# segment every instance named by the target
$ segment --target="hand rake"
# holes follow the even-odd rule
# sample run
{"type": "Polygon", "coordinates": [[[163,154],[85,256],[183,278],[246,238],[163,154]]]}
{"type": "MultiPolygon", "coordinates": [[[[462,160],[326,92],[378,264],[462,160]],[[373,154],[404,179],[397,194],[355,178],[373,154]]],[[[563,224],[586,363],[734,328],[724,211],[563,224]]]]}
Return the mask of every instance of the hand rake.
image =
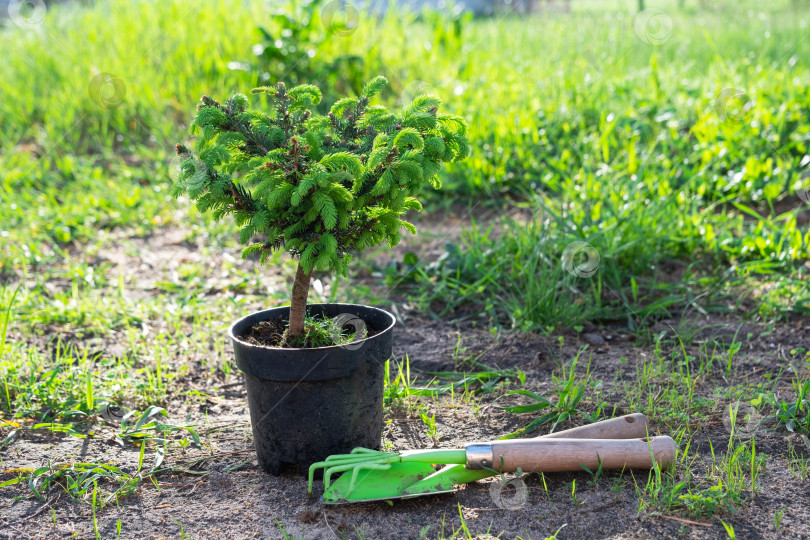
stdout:
{"type": "Polygon", "coordinates": [[[674,462],[676,445],[668,436],[648,437],[648,425],[644,415],[636,413],[536,438],[471,444],[462,449],[418,450],[388,453],[356,447],[350,454],[334,455],[310,466],[308,492],[311,496],[315,470],[323,469],[324,494],[322,500],[326,503],[362,502],[452,492],[455,485],[471,482],[506,472],[543,472],[580,471],[583,465],[591,469],[652,468],[655,463],[664,468],[674,462]],[[332,484],[331,477],[336,473],[345,473],[332,484]],[[437,464],[447,466],[438,471],[433,468],[437,464]]]}

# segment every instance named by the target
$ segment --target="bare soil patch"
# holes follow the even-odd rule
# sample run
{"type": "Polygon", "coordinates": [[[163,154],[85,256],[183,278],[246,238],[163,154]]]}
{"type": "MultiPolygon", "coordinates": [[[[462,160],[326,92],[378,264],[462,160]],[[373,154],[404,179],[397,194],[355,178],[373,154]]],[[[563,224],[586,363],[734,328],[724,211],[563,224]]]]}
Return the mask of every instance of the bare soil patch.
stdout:
{"type": "MultiPolygon", "coordinates": [[[[274,477],[261,472],[254,459],[245,397],[237,375],[208,389],[216,403],[195,404],[176,399],[166,405],[174,422],[189,418],[200,427],[211,446],[205,450],[190,447],[166,458],[181,469],[183,463],[206,457],[187,474],[161,475],[156,486],[145,481],[139,492],[101,510],[97,517],[102,537],[115,537],[117,522],[121,520],[123,538],[161,538],[183,534],[192,538],[281,538],[280,525],[297,538],[408,538],[449,536],[461,526],[460,513],[473,535],[506,538],[544,538],[563,526],[558,538],[665,538],[684,536],[699,538],[725,538],[725,530],[717,517],[702,519],[639,513],[635,485],[646,483],[646,472],[608,473],[594,485],[586,472],[545,475],[527,475],[528,498],[515,509],[501,509],[491,495],[493,479],[461,487],[455,494],[396,501],[325,507],[307,496],[304,476],[292,473],[274,477]],[[576,500],[571,496],[572,482],[576,482],[576,500]]],[[[454,369],[453,353],[460,331],[468,350],[487,366],[518,367],[527,374],[527,385],[540,391],[551,388],[551,374],[561,360],[572,358],[586,341],[582,335],[566,335],[562,347],[557,339],[537,336],[506,335],[498,339],[478,329],[425,320],[413,315],[395,330],[396,357],[409,356],[412,369],[428,371],[454,369]]],[[[720,516],[742,538],[810,538],[810,484],[790,474],[787,459],[788,434],[761,429],[756,432],[757,448],[768,455],[759,493],[750,497],[739,512],[720,516]],[[774,512],[785,511],[777,534],[774,525],[774,512]]],[[[13,498],[27,494],[27,488],[14,486],[1,490],[0,537],[9,538],[93,537],[92,512],[88,504],[71,501],[56,488],[47,494],[47,502],[13,498]]],[[[788,351],[798,347],[810,348],[810,331],[800,324],[768,328],[746,321],[705,320],[705,340],[726,335],[741,324],[751,330],[740,354],[738,374],[724,382],[730,386],[766,379],[794,360],[788,351]]],[[[503,412],[494,393],[466,402],[443,397],[425,402],[436,417],[441,447],[456,447],[472,441],[496,438],[527,423],[528,419],[503,412]]],[[[132,471],[137,469],[138,447],[120,449],[101,436],[83,440],[56,435],[40,436],[27,435],[2,452],[3,468],[38,467],[50,461],[95,461],[116,463],[132,471]]],[[[617,381],[632,377],[651,347],[639,346],[620,328],[591,331],[605,341],[592,349],[591,371],[614,401],[617,414],[626,412],[617,381]]],[[[389,411],[385,441],[393,449],[427,448],[434,445],[418,419],[399,409],[389,411]]],[[[722,408],[719,403],[713,419],[690,426],[700,461],[692,469],[710,467],[710,441],[717,450],[725,446],[729,434],[722,421],[722,408]]],[[[720,380],[698,385],[698,394],[710,397],[720,380]]],[[[798,436],[791,439],[806,458],[810,453],[798,436]]],[[[666,421],[652,421],[658,433],[670,432],[666,421]]],[[[583,422],[578,418],[560,427],[567,428],[583,422]]],[[[697,355],[699,340],[687,347],[697,355]]]]}
{"type": "MultiPolygon", "coordinates": [[[[499,478],[460,487],[455,494],[341,506],[324,506],[318,501],[321,485],[316,483],[316,496],[308,499],[305,478],[293,472],[274,477],[264,473],[255,460],[246,399],[239,373],[214,373],[201,362],[204,351],[182,352],[188,371],[174,381],[166,404],[170,423],[196,425],[204,444],[171,450],[164,462],[176,470],[143,482],[138,491],[96,512],[101,537],[115,537],[120,520],[121,537],[131,538],[207,538],[282,538],[282,528],[296,538],[450,538],[463,521],[475,538],[545,538],[561,528],[558,538],[726,538],[721,520],[733,526],[739,538],[810,538],[810,479],[793,475],[789,446],[801,457],[810,460],[810,445],[805,437],[756,426],[747,435],[756,437],[757,450],[768,455],[757,494],[744,493],[744,503],[737,512],[702,518],[639,512],[639,491],[647,481],[647,472],[606,473],[595,483],[587,472],[524,476],[528,497],[512,509],[498,504],[499,478]],[[775,525],[775,514],[782,513],[779,531],[775,525]],[[189,398],[195,390],[203,397],[189,398]]],[[[511,334],[495,335],[475,323],[474,316],[456,324],[425,317],[408,310],[402,298],[380,306],[399,315],[394,335],[394,357],[408,360],[419,385],[432,379],[423,372],[470,370],[459,362],[460,342],[465,357],[492,368],[517,368],[527,375],[525,387],[550,397],[556,387],[552,376],[586,346],[575,371],[583,377],[587,370],[604,406],[601,415],[631,413],[625,386],[637,381],[646,362],[654,355],[686,354],[694,363],[704,350],[725,350],[734,340],[741,343],[730,374],[720,367],[695,382],[695,398],[711,403],[685,425],[665,414],[650,419],[656,434],[671,434],[676,428],[691,432],[692,474],[705,474],[711,466],[713,452],[722,453],[730,437],[723,415],[739,389],[759,386],[774,387],[777,397],[790,395],[790,378],[809,369],[802,350],[810,350],[810,327],[805,320],[771,326],[732,317],[699,317],[658,322],[650,332],[663,337],[663,349],[620,326],[601,327],[589,324],[579,333],[550,336],[511,334]],[[689,335],[682,349],[675,336],[689,335]]],[[[423,421],[410,409],[393,407],[386,411],[385,446],[391,450],[462,446],[470,442],[493,439],[526,425],[534,416],[516,416],[499,408],[516,400],[502,390],[480,395],[417,398],[436,419],[438,442],[428,436],[423,421]]],[[[231,294],[232,280],[215,269],[225,261],[248,270],[255,263],[237,260],[235,250],[201,254],[202,246],[189,241],[189,231],[178,230],[147,239],[121,237],[118,245],[97,253],[98,262],[112,264],[111,274],[125,276],[128,291],[150,298],[184,261],[209,266],[208,295],[231,294]]],[[[41,431],[21,430],[15,441],[0,452],[0,482],[16,477],[17,470],[71,462],[113,463],[132,475],[138,470],[139,445],[117,445],[112,438],[116,427],[99,423],[93,438],[82,439],[41,431]]],[[[44,493],[45,502],[31,498],[27,485],[20,484],[0,488],[0,538],[95,538],[91,505],[70,499],[58,486],[44,493]]],[[[92,362],[127,354],[128,346],[123,331],[103,336],[75,336],[75,343],[89,349],[92,362]]],[[[265,287],[284,289],[281,272],[268,269],[265,287]]],[[[46,329],[29,344],[53,349],[53,333],[46,329]]],[[[587,422],[580,414],[558,426],[562,430],[587,422]]],[[[672,397],[660,393],[648,397],[656,407],[672,397]]],[[[595,412],[595,403],[586,402],[582,412],[595,412]]],[[[262,305],[260,297],[239,309],[262,305]]],[[[656,391],[667,386],[663,381],[650,387],[656,391]]],[[[10,429],[0,426],[0,441],[10,429]]],[[[438,236],[428,243],[439,249],[438,236]]],[[[150,447],[145,459],[155,457],[150,447]]]]}

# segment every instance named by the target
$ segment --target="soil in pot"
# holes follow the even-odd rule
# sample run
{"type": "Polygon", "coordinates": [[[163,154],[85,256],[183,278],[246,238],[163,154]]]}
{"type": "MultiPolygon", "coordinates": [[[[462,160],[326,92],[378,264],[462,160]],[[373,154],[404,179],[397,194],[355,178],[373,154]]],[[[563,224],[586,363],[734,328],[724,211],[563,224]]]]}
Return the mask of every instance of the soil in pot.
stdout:
{"type": "MultiPolygon", "coordinates": [[[[281,317],[259,322],[249,328],[243,334],[236,336],[241,341],[254,345],[277,348],[312,348],[344,344],[355,340],[356,329],[349,326],[339,327],[338,325],[343,321],[338,318],[325,318],[321,315],[307,319],[305,324],[306,332],[305,340],[297,342],[286,342],[285,333],[289,325],[289,318],[281,317]]],[[[364,321],[363,336],[358,336],[358,339],[375,336],[379,332],[370,324],[364,321]]]]}

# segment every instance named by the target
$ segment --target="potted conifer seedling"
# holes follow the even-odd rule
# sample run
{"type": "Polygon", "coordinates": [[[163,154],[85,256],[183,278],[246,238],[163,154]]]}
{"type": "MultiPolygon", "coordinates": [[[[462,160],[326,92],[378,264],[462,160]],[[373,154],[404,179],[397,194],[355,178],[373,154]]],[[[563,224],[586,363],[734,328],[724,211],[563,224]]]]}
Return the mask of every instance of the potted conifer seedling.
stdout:
{"type": "Polygon", "coordinates": [[[356,447],[380,448],[382,425],[383,370],[392,350],[393,316],[378,308],[348,304],[306,304],[313,271],[346,275],[352,253],[386,242],[392,246],[399,242],[402,228],[415,234],[415,227],[401,218],[409,211],[422,209],[415,196],[429,183],[438,189],[441,163],[463,159],[470,153],[462,118],[438,113],[439,98],[423,95],[397,114],[369,102],[388,82],[380,76],[366,85],[359,96],[337,100],[326,117],[311,113],[322,97],[318,87],[305,85],[286,90],[284,83],[254,89],[252,93],[269,95],[272,114],[250,108],[247,97],[237,93],[223,104],[203,96],[191,129],[199,135],[195,155],[179,144],[180,172],[173,185],[173,193],[194,199],[199,210],[219,219],[230,213],[239,227],[244,257],[257,256],[262,264],[274,250],[284,250],[298,261],[290,305],[253,313],[235,322],[229,330],[238,367],[244,373],[255,446],[263,469],[277,475],[282,464],[296,464],[305,472],[311,463],[356,447]]]}

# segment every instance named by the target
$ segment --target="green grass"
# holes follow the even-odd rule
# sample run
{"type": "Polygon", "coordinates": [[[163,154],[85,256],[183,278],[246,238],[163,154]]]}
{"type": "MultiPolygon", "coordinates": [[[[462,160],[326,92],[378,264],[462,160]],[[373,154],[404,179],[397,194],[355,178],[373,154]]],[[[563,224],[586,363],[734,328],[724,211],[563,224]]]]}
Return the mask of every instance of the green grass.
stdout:
{"type": "Polygon", "coordinates": [[[142,479],[125,473],[118,467],[111,464],[91,463],[67,463],[58,465],[50,465],[31,471],[27,476],[23,474],[12,480],[3,482],[0,486],[6,486],[19,482],[26,481],[31,494],[39,500],[44,502],[49,489],[57,485],[74,500],[87,502],[89,498],[94,514],[97,506],[102,507],[117,498],[134,492],[142,479]],[[103,499],[99,499],[99,482],[110,485],[103,499]]]}
{"type": "Polygon", "coordinates": [[[773,396],[771,400],[777,409],[772,418],[776,420],[777,428],[782,428],[788,431],[806,434],[810,433],[810,380],[800,380],[796,379],[792,381],[792,388],[794,397],[791,401],[781,400],[777,401],[773,396]]]}
{"type": "Polygon", "coordinates": [[[366,337],[367,333],[365,328],[356,328],[354,332],[349,332],[340,327],[335,319],[307,317],[305,321],[305,334],[299,338],[290,339],[286,331],[282,338],[282,346],[301,348],[320,347],[348,344],[366,337]]]}
{"type": "Polygon", "coordinates": [[[520,386],[525,385],[526,375],[518,369],[494,369],[476,362],[457,371],[444,371],[436,372],[428,371],[411,374],[410,361],[408,357],[394,364],[390,360],[386,361],[384,379],[384,402],[386,406],[410,410],[413,404],[411,398],[428,397],[432,398],[445,397],[452,403],[457,400],[470,401],[473,396],[498,392],[511,385],[520,386]]]}
{"type": "MultiPolygon", "coordinates": [[[[526,414],[543,413],[522,428],[501,438],[508,439],[527,435],[548,424],[552,425],[548,432],[554,432],[560,424],[586,411],[579,411],[580,403],[584,397],[586,389],[591,386],[590,377],[590,364],[581,381],[575,370],[579,359],[579,353],[568,365],[562,364],[560,370],[560,375],[552,374],[552,383],[555,387],[554,392],[557,396],[556,401],[552,401],[545,397],[534,392],[521,389],[509,391],[504,395],[520,395],[528,398],[534,402],[522,405],[501,407],[506,411],[517,414],[526,414]]],[[[601,414],[601,405],[595,412],[594,418],[598,418],[601,414]]]]}
{"type": "MultiPolygon", "coordinates": [[[[363,77],[382,72],[393,84],[384,100],[394,104],[419,86],[441,93],[449,110],[469,119],[474,156],[451,170],[444,182],[451,197],[512,197],[525,202],[526,218],[505,223],[503,231],[471,228],[438,267],[421,270],[431,278],[418,280],[422,306],[441,301],[448,309],[473,302],[506,327],[527,331],[597,319],[637,320],[686,307],[726,310],[730,289],[745,291],[743,311],[778,318],[808,311],[806,260],[810,235],[797,224],[797,213],[806,208],[796,195],[806,153],[810,101],[799,82],[807,77],[807,66],[794,60],[810,54],[798,17],[787,7],[770,7],[760,19],[740,5],[741,24],[727,25],[727,12],[700,12],[701,24],[693,24],[694,10],[667,9],[673,32],[657,47],[641,40],[633,29],[632,2],[610,6],[600,17],[588,10],[526,23],[509,15],[483,21],[460,20],[457,31],[411,22],[408,31],[429,45],[419,48],[404,40],[403,19],[391,15],[379,23],[362,17],[355,33],[331,35],[314,22],[307,39],[317,44],[318,55],[307,69],[349,53],[362,59],[363,77]],[[574,241],[589,243],[600,256],[600,267],[590,279],[563,272],[559,258],[574,241]],[[766,47],[748,50],[768,31],[766,47]],[[746,105],[738,115],[724,105],[746,105]]],[[[66,257],[70,246],[97,238],[100,231],[131,227],[138,235],[182,220],[166,193],[173,142],[185,140],[186,112],[202,93],[219,95],[253,86],[265,63],[250,52],[261,24],[272,34],[281,30],[254,5],[233,9],[227,2],[204,10],[190,1],[154,5],[109,1],[92,8],[52,8],[38,32],[10,26],[0,33],[0,43],[26,50],[0,66],[0,117],[4,118],[0,163],[4,171],[0,203],[11,210],[0,219],[0,233],[8,240],[0,256],[0,274],[28,272],[66,257]],[[115,95],[98,97],[97,82],[113,81],[101,89],[115,95]],[[49,92],[29,92],[32,86],[48,88],[49,92]],[[219,32],[218,28],[241,28],[240,32],[219,32]],[[251,68],[233,69],[235,60],[251,68]]],[[[292,64],[291,79],[304,69],[292,64]]],[[[191,223],[201,223],[194,212],[189,211],[191,223]]]]}
{"type": "Polygon", "coordinates": [[[680,511],[691,517],[703,518],[736,512],[744,503],[746,490],[752,498],[758,489],[757,479],[764,465],[766,456],[757,453],[754,440],[746,443],[738,443],[731,433],[727,450],[721,457],[715,457],[714,448],[705,476],[693,472],[702,465],[695,454],[690,455],[691,444],[681,440],[675,466],[664,471],[656,464],[643,484],[636,483],[636,492],[639,499],[639,511],[649,514],[660,512],[667,513],[680,511]]]}

